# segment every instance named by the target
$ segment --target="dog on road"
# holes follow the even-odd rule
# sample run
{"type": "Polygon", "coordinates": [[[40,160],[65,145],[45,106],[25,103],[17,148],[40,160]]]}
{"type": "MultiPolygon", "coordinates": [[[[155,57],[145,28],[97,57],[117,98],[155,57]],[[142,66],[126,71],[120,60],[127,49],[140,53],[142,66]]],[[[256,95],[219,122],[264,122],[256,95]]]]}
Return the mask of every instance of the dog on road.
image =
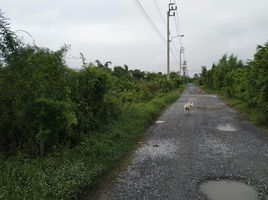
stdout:
{"type": "Polygon", "coordinates": [[[189,102],[185,104],[184,107],[184,113],[186,114],[190,114],[190,111],[194,105],[194,103],[193,102],[189,102]]]}

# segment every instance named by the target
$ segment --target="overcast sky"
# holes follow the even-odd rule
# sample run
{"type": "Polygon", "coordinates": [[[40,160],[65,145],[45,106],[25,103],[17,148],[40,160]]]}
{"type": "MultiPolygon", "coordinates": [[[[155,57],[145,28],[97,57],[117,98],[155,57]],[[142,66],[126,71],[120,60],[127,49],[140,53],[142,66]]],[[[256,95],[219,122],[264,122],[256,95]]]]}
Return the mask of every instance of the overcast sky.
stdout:
{"type": "MultiPolygon", "coordinates": [[[[92,62],[98,59],[103,62],[112,61],[113,65],[122,65],[127,64],[131,69],[138,68],[145,71],[166,72],[166,44],[152,28],[138,9],[133,0],[112,0],[106,1],[92,0],[0,0],[0,7],[5,17],[10,18],[12,31],[21,29],[29,32],[33,37],[37,45],[56,50],[64,44],[70,44],[71,48],[67,61],[70,66],[76,68],[81,67],[81,60],[72,57],[79,57],[80,51],[84,54],[88,62],[92,62]]],[[[217,62],[224,53],[237,55],[241,60],[251,59],[256,49],[257,44],[263,44],[268,41],[268,0],[177,0],[181,28],[179,28],[180,34],[184,34],[183,45],[186,51],[184,57],[188,62],[188,70],[190,74],[199,73],[201,64],[210,67],[213,62],[217,62]]],[[[153,0],[140,0],[140,2],[162,34],[166,38],[166,27],[158,12],[153,0]]],[[[171,52],[171,71],[178,71],[178,51],[180,47],[178,38],[172,39],[174,55],[171,52]]],[[[169,0],[155,0],[160,8],[162,15],[166,21],[166,16],[169,0]]],[[[171,36],[177,36],[173,17],[171,21],[171,36]]],[[[23,37],[27,42],[32,43],[31,38],[19,30],[18,35],[23,37]]]]}

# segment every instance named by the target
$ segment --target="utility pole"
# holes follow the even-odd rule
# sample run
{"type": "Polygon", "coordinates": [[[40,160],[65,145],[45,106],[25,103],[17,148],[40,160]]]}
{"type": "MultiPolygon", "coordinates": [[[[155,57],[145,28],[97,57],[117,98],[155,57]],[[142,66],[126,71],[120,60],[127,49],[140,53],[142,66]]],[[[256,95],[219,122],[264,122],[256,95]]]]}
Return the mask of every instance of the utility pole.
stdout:
{"type": "Polygon", "coordinates": [[[183,76],[186,77],[187,77],[187,62],[188,61],[184,60],[182,69],[183,71],[183,76]]]}
{"type": "Polygon", "coordinates": [[[177,10],[177,5],[176,7],[175,3],[169,3],[169,8],[167,14],[167,80],[170,80],[170,37],[169,22],[169,17],[171,16],[175,16],[175,10],[177,10]]]}
{"type": "Polygon", "coordinates": [[[183,68],[183,75],[184,79],[182,79],[187,81],[188,84],[188,78],[189,76],[188,71],[187,62],[188,61],[184,60],[182,70],[183,68]]]}
{"type": "Polygon", "coordinates": [[[182,76],[182,65],[181,56],[183,52],[184,54],[184,49],[185,51],[184,47],[181,47],[180,50],[180,76],[182,76]]]}

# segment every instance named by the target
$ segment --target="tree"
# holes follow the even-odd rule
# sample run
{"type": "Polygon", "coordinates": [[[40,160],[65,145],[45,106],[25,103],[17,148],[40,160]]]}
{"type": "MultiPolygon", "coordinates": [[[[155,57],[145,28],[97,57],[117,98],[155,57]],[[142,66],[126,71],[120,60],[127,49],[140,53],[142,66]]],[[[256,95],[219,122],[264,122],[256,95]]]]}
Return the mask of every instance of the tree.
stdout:
{"type": "Polygon", "coordinates": [[[21,47],[22,43],[23,42],[20,42],[15,34],[10,29],[8,19],[3,16],[1,9],[0,10],[0,66],[4,64],[4,62],[8,62],[12,60],[18,53],[21,47]]]}
{"type": "Polygon", "coordinates": [[[97,63],[97,67],[104,68],[108,68],[110,64],[111,66],[112,62],[110,61],[105,62],[105,64],[103,64],[98,60],[94,61],[97,63]]]}
{"type": "Polygon", "coordinates": [[[139,70],[140,69],[134,69],[136,70],[132,70],[130,71],[133,78],[133,79],[138,80],[143,80],[145,77],[145,73],[139,70]]]}
{"type": "Polygon", "coordinates": [[[69,142],[73,134],[74,128],[76,121],[74,114],[72,111],[72,105],[69,98],[70,90],[66,81],[67,68],[62,58],[67,49],[63,48],[58,51],[53,52],[47,49],[27,47],[21,48],[16,57],[16,62],[8,62],[6,66],[1,70],[0,77],[1,82],[0,89],[0,110],[3,116],[0,120],[0,150],[6,152],[16,149],[25,149],[33,154],[44,153],[44,151],[48,151],[51,146],[69,142]]]}

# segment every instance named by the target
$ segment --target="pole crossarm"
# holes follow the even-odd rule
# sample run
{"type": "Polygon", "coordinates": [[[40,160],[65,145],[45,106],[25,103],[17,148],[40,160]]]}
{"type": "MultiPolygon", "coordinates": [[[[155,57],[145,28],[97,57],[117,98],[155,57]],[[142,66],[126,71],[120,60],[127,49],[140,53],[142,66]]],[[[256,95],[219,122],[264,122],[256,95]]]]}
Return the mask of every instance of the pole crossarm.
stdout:
{"type": "Polygon", "coordinates": [[[184,35],[176,35],[178,36],[174,36],[170,38],[170,43],[172,40],[173,39],[179,37],[184,37],[184,35]]]}

